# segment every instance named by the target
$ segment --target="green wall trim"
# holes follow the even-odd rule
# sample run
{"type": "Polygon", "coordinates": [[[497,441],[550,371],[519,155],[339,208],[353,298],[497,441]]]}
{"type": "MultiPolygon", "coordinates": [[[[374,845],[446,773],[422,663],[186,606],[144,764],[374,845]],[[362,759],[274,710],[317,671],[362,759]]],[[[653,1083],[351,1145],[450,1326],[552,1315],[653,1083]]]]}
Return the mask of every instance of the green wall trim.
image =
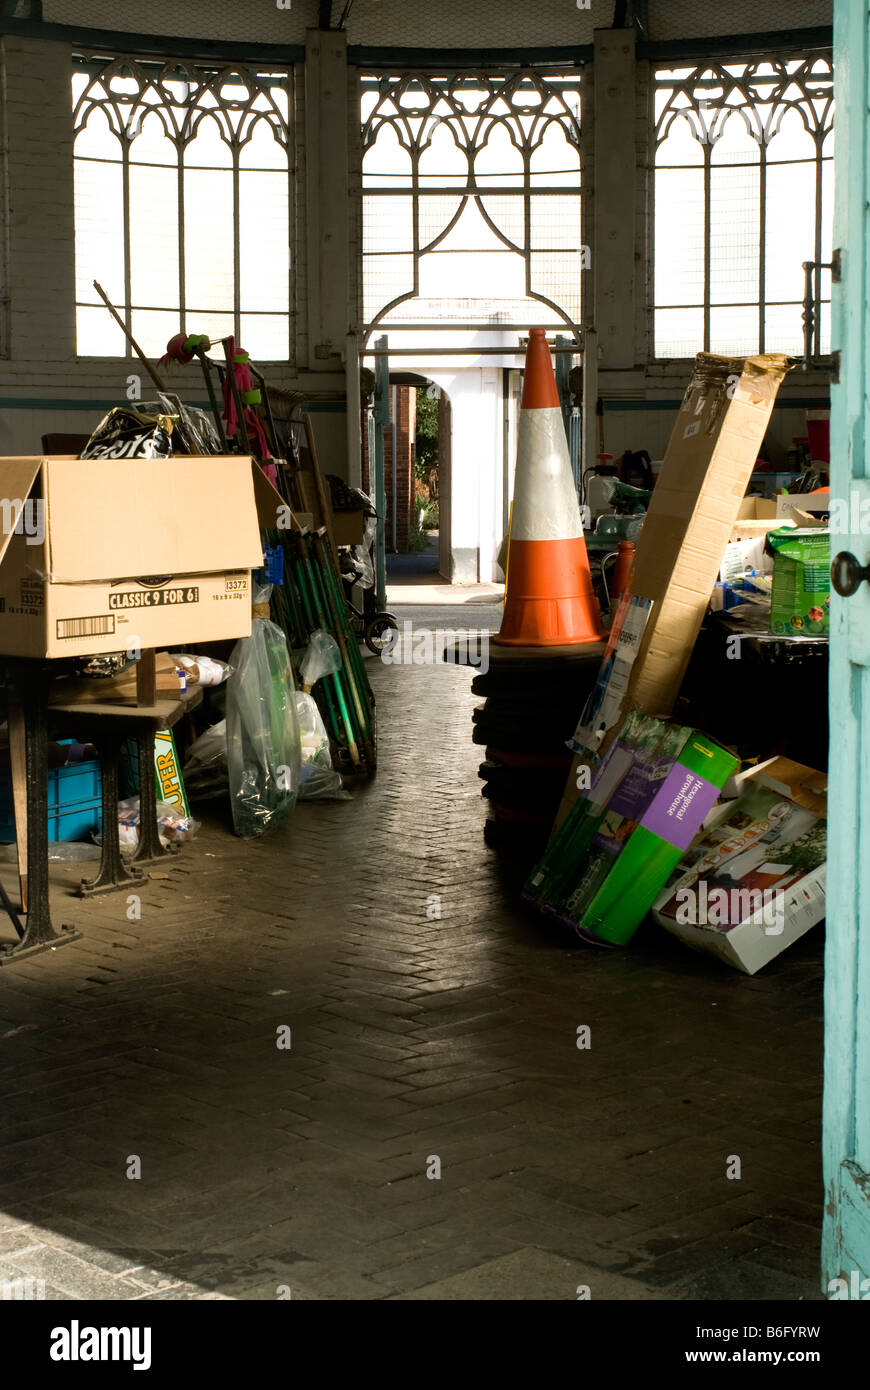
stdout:
{"type": "MultiPolygon", "coordinates": [[[[137,402],[127,402],[118,398],[83,398],[0,397],[0,409],[43,410],[65,411],[107,409],[127,403],[134,406],[137,402]]],[[[677,410],[682,402],[682,397],[671,399],[604,399],[603,406],[606,412],[677,410]]],[[[779,396],[774,407],[822,409],[829,407],[829,398],[825,396],[805,396],[785,397],[779,396]]],[[[346,413],[346,402],[340,400],[306,400],[303,407],[310,413],[346,413]]],[[[184,402],[209,410],[209,404],[205,399],[184,402]]]]}
{"type": "MultiPolygon", "coordinates": [[[[648,400],[635,398],[629,399],[603,399],[604,412],[678,410],[684,398],[671,399],[656,398],[648,400]]],[[[827,409],[831,403],[828,396],[797,396],[791,397],[779,396],[775,402],[775,407],[794,408],[827,409]]]]}
{"type": "MultiPolygon", "coordinates": [[[[0,397],[0,409],[47,410],[67,411],[84,410],[106,410],[119,405],[127,404],[133,407],[138,403],[134,401],[126,401],[117,397],[97,399],[73,399],[30,397],[0,397]]],[[[207,410],[211,408],[207,400],[198,401],[186,401],[185,404],[199,406],[207,410]]]]}

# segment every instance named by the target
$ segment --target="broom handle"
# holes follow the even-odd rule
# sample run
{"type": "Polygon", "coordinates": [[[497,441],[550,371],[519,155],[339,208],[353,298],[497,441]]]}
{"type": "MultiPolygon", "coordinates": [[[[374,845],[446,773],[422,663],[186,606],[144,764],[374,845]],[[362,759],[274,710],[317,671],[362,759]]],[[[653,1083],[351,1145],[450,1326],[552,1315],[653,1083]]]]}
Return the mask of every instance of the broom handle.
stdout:
{"type": "Polygon", "coordinates": [[[118,313],[100,284],[94,279],[93,285],[105,304],[110,313],[121,328],[125,336],[147,372],[156,388],[162,392],[166,392],[167,388],[139,346],[137,342],[118,313]]]}

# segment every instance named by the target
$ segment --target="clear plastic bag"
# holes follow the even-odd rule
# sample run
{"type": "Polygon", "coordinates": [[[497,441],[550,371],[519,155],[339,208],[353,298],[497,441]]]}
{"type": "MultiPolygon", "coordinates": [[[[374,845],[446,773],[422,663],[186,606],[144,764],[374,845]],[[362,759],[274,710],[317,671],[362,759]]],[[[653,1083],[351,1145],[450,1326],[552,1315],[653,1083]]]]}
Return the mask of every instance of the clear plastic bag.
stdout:
{"type": "Polygon", "coordinates": [[[230,674],[230,668],[227,663],[208,656],[198,655],[179,654],[171,653],[172,660],[186,672],[190,681],[205,686],[216,686],[227,680],[230,674]]]}
{"type": "Polygon", "coordinates": [[[365,537],[363,543],[351,546],[341,552],[341,565],[342,577],[358,585],[363,589],[372,589],[375,584],[375,572],[372,558],[377,530],[377,516],[367,514],[365,522],[365,537]]]}
{"type": "Polygon", "coordinates": [[[340,671],[342,664],[341,652],[335,639],[324,630],[318,629],[311,633],[309,644],[301,663],[299,673],[302,684],[310,688],[322,677],[340,671]]]}
{"type": "MultiPolygon", "coordinates": [[[[165,846],[171,843],[185,843],[193,839],[200,828],[200,823],[173,803],[158,800],[156,806],[158,830],[161,843],[165,846]]],[[[139,830],[140,808],[139,797],[135,796],[118,802],[118,827],[119,845],[122,850],[135,850],[139,840],[139,830]]],[[[97,843],[101,843],[101,836],[96,836],[97,843]]]]}
{"type": "Polygon", "coordinates": [[[229,789],[227,762],[227,742],[226,721],[225,718],[203,732],[189,748],[183,770],[185,786],[189,797],[196,800],[215,798],[226,795],[229,789]]]}
{"type": "Polygon", "coordinates": [[[229,659],[233,673],[227,685],[226,715],[228,776],[235,833],[244,837],[256,836],[281,824],[294,808],[298,792],[301,760],[300,738],[295,699],[295,689],[285,635],[277,625],[265,619],[254,618],[251,636],[238,641],[229,659]]]}
{"type": "MultiPolygon", "coordinates": [[[[48,847],[48,858],[50,862],[77,862],[98,861],[101,856],[100,846],[94,841],[52,841],[48,847]]],[[[17,860],[17,843],[0,845],[0,861],[13,863],[17,860]]]]}
{"type": "Polygon", "coordinates": [[[328,735],[314,698],[305,692],[297,692],[296,697],[296,706],[300,732],[301,758],[299,793],[300,800],[319,799],[349,799],[349,794],[342,791],[342,777],[332,766],[328,735]]]}

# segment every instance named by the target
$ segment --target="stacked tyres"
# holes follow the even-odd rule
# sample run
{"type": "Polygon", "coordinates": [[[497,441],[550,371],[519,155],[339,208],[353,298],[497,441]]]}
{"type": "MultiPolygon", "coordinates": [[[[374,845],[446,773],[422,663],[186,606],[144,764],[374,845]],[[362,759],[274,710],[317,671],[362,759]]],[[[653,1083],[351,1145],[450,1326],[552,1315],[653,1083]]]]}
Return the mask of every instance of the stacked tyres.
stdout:
{"type": "Polygon", "coordinates": [[[526,649],[490,647],[490,669],[474,677],[471,691],[486,697],[473,710],[473,741],[484,747],[485,755],[478,772],[488,813],[484,834],[487,845],[529,863],[538,857],[548,839],[564,790],[573,755],[566,744],[573,734],[599,670],[604,646],[601,642],[563,648],[526,649]]]}

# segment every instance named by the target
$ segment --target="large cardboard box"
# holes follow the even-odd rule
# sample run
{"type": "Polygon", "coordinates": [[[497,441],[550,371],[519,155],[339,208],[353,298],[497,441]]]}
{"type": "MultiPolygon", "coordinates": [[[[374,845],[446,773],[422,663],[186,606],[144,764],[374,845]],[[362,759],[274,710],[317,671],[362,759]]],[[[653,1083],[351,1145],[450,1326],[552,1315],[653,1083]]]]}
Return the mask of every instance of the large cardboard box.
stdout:
{"type": "MultiPolygon", "coordinates": [[[[703,353],[697,356],[636,549],[631,595],[651,605],[645,627],[633,647],[630,670],[621,673],[618,714],[609,730],[597,729],[598,751],[604,750],[623,714],[632,706],[655,716],[671,713],[765,434],[779,386],[791,365],[783,353],[732,359],[703,353]]],[[[577,753],[557,820],[558,825],[577,797],[578,772],[588,757],[577,753]]],[[[624,606],[618,611],[615,624],[630,611],[624,606]]]]}
{"type": "Polygon", "coordinates": [[[737,799],[721,803],[711,811],[684,860],[653,905],[655,922],[696,950],[712,954],[745,973],[753,975],[825,916],[827,775],[778,756],[736,777],[737,799]]]}
{"type": "Polygon", "coordinates": [[[251,570],[263,564],[250,458],[228,457],[111,460],[31,457],[0,459],[0,653],[15,656],[59,658],[245,636],[251,632],[251,570]]]}
{"type": "Polygon", "coordinates": [[[641,709],[654,714],[669,714],[676,699],[726,546],[761,447],[780,384],[789,369],[788,358],[778,353],[737,360],[700,353],[675,425],[637,547],[633,592],[652,599],[653,609],[640,646],[630,695],[641,709]]]}

